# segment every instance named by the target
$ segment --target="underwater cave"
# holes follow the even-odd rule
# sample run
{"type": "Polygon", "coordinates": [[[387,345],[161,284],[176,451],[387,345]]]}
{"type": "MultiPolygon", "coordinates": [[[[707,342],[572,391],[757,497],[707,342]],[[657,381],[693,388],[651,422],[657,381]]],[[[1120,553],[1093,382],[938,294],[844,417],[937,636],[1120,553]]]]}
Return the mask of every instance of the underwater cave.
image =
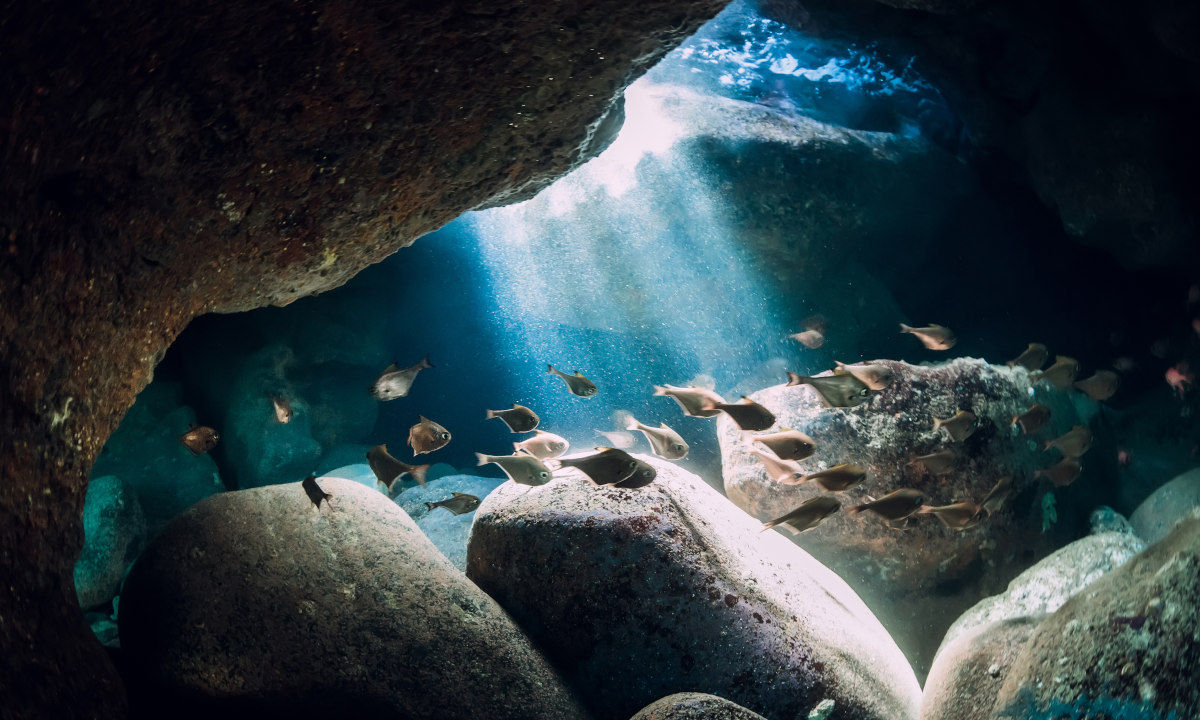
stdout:
{"type": "Polygon", "coordinates": [[[183,717],[618,720],[1185,720],[1199,715],[1200,585],[1200,182],[1200,9],[1183,0],[1036,3],[1031,0],[725,0],[450,3],[307,0],[250,4],[53,1],[0,11],[0,365],[0,719],[183,717]]]}

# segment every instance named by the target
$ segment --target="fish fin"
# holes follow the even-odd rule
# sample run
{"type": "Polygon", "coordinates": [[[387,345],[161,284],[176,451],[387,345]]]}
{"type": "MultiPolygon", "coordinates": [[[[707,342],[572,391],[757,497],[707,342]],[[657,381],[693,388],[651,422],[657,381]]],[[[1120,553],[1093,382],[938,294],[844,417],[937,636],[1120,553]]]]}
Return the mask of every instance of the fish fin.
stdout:
{"type": "Polygon", "coordinates": [[[903,323],[899,324],[900,329],[900,333],[909,333],[913,332],[913,328],[903,323]]]}
{"type": "Polygon", "coordinates": [[[548,364],[548,367],[547,374],[554,374],[557,372],[556,371],[553,365],[548,364]]]}
{"type": "Polygon", "coordinates": [[[468,496],[467,494],[458,492],[452,492],[452,496],[455,497],[464,497],[468,496]]]}
{"type": "Polygon", "coordinates": [[[788,370],[787,374],[788,380],[787,386],[796,386],[805,384],[806,378],[788,370]]]}
{"type": "Polygon", "coordinates": [[[398,364],[393,360],[383,372],[385,374],[398,371],[399,369],[398,364]]]}
{"type": "Polygon", "coordinates": [[[669,426],[664,422],[660,422],[660,428],[670,430],[669,426]]]}
{"type": "Polygon", "coordinates": [[[593,448],[599,452],[603,452],[612,450],[613,448],[605,446],[595,446],[597,447],[593,448]]]}
{"type": "Polygon", "coordinates": [[[519,443],[513,442],[514,450],[514,454],[518,454],[525,453],[523,454],[533,455],[523,447],[521,447],[519,443]]]}
{"type": "Polygon", "coordinates": [[[949,418],[945,420],[935,417],[933,419],[933,430],[937,431],[949,418]]]}
{"type": "Polygon", "coordinates": [[[433,502],[426,502],[424,503],[427,508],[427,510],[431,511],[436,508],[435,507],[435,503],[433,502]]]}
{"type": "Polygon", "coordinates": [[[653,395],[656,396],[665,396],[668,394],[665,387],[656,385],[653,385],[654,390],[653,395]]]}
{"type": "Polygon", "coordinates": [[[631,431],[639,429],[640,424],[632,414],[629,414],[625,419],[625,429],[631,431]]]}
{"type": "Polygon", "coordinates": [[[483,466],[491,462],[486,455],[476,452],[475,454],[477,462],[477,466],[483,466]]]}
{"type": "Polygon", "coordinates": [[[429,355],[425,355],[420,363],[424,368],[428,368],[430,369],[436,367],[430,362],[429,355]]]}
{"type": "Polygon", "coordinates": [[[856,515],[864,511],[864,506],[850,506],[852,507],[846,508],[846,512],[850,515],[856,515]]]}
{"type": "Polygon", "coordinates": [[[486,415],[485,419],[492,419],[496,417],[495,411],[489,409],[487,410],[486,411],[486,415]]]}
{"type": "Polygon", "coordinates": [[[425,416],[421,415],[419,415],[419,422],[429,422],[429,421],[425,416]]]}
{"type": "Polygon", "coordinates": [[[761,532],[764,532],[773,528],[782,523],[782,519],[776,519],[763,523],[763,526],[761,532]]]}
{"type": "Polygon", "coordinates": [[[575,370],[573,374],[574,374],[575,377],[579,377],[580,378],[584,377],[582,374],[579,370],[575,370]]]}

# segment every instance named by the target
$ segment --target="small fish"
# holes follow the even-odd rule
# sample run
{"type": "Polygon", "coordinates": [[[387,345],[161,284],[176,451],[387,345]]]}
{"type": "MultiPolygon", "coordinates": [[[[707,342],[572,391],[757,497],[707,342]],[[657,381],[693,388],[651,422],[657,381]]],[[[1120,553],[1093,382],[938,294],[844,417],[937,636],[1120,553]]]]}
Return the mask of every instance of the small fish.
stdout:
{"type": "Polygon", "coordinates": [[[1117,459],[1118,466],[1123,467],[1127,467],[1132,463],[1133,457],[1131,452],[1124,448],[1118,448],[1117,459]]]}
{"type": "Polygon", "coordinates": [[[924,505],[925,495],[914,489],[905,488],[891,492],[877,500],[870,501],[848,509],[849,514],[857,514],[868,510],[892,522],[905,519],[914,514],[924,505]]]}
{"type": "Polygon", "coordinates": [[[1091,377],[1074,383],[1075,389],[1083,392],[1096,401],[1105,401],[1112,397],[1120,386],[1120,377],[1115,373],[1108,370],[1098,370],[1091,377]]]}
{"type": "Polygon", "coordinates": [[[851,374],[808,377],[789,372],[787,386],[808,385],[812,387],[827,407],[850,407],[857,406],[869,398],[870,390],[866,385],[851,374]]]}
{"type": "Polygon", "coordinates": [[[501,418],[513,433],[520,433],[534,430],[538,425],[540,420],[537,414],[527,407],[514,403],[511,409],[505,410],[486,410],[486,419],[501,418]]]}
{"type": "Polygon", "coordinates": [[[634,470],[629,477],[624,480],[614,484],[614,487],[629,489],[635,489],[643,487],[649,484],[655,479],[657,472],[655,468],[648,463],[637,458],[634,458],[636,465],[634,470]]]}
{"type": "Polygon", "coordinates": [[[1056,486],[1068,486],[1078,477],[1081,471],[1081,464],[1078,459],[1070,457],[1064,457],[1060,462],[1048,468],[1037,470],[1034,477],[1044,477],[1049,480],[1056,486]]]}
{"type": "Polygon", "coordinates": [[[803,460],[813,455],[816,448],[816,441],[801,431],[788,429],[782,431],[753,437],[752,442],[760,443],[768,448],[779,458],[783,460],[803,460]]]}
{"type": "Polygon", "coordinates": [[[841,502],[827,495],[820,495],[805,502],[795,509],[783,516],[765,523],[762,529],[765,531],[782,524],[797,533],[806,531],[816,527],[823,520],[836,512],[841,508],[841,502]]]}
{"type": "Polygon", "coordinates": [[[606,440],[609,446],[620,449],[628,449],[634,446],[636,439],[632,433],[625,431],[604,431],[596,430],[595,432],[606,440]]]}
{"type": "Polygon", "coordinates": [[[456,492],[453,492],[451,498],[435,502],[426,502],[425,505],[430,512],[439,507],[445,508],[456,516],[465,514],[473,511],[477,509],[481,503],[481,499],[473,495],[456,492]]]}
{"type": "Polygon", "coordinates": [[[271,400],[277,422],[284,424],[288,424],[293,417],[293,411],[289,401],[284,396],[272,396],[271,400]]]}
{"type": "Polygon", "coordinates": [[[423,416],[419,416],[419,422],[411,427],[409,431],[408,442],[415,455],[433,452],[443,447],[451,441],[451,435],[447,429],[423,416]]]}
{"type": "Polygon", "coordinates": [[[534,436],[518,443],[514,441],[514,451],[519,452],[524,452],[541,460],[559,457],[569,449],[569,442],[561,436],[537,429],[534,436]]]}
{"type": "Polygon", "coordinates": [[[945,431],[950,440],[954,442],[961,442],[971,436],[979,426],[978,418],[973,413],[960,409],[955,415],[946,419],[934,418],[933,430],[936,432],[940,429],[945,431]]]}
{"type": "Polygon", "coordinates": [[[612,448],[597,448],[598,452],[584,457],[563,459],[559,461],[562,466],[575,468],[586,474],[596,485],[614,484],[630,479],[639,468],[638,461],[623,450],[612,448]]]}
{"type": "Polygon", "coordinates": [[[824,490],[828,492],[840,492],[854,487],[862,483],[868,472],[866,468],[853,464],[838,464],[824,470],[808,474],[800,478],[797,482],[815,482],[824,490]]]}
{"type": "Polygon", "coordinates": [[[1039,430],[1047,423],[1051,416],[1051,411],[1049,407],[1039,403],[1035,403],[1025,413],[1013,417],[1012,423],[1019,425],[1024,434],[1030,434],[1039,430]]]}
{"type": "Polygon", "coordinates": [[[565,382],[570,392],[577,396],[585,398],[591,398],[597,394],[599,388],[577,370],[573,375],[569,375],[558,370],[552,365],[548,365],[547,374],[552,374],[557,376],[565,382]]]}
{"type": "Polygon", "coordinates": [[[680,435],[663,423],[657,428],[644,425],[631,415],[629,415],[626,428],[631,431],[638,430],[644,434],[651,447],[654,454],[668,460],[676,460],[685,458],[690,448],[680,435]]]}
{"type": "Polygon", "coordinates": [[[417,363],[405,368],[399,368],[395,362],[389,365],[377,378],[371,389],[372,395],[382,401],[388,401],[403,397],[408,394],[417,375],[421,370],[434,367],[427,356],[417,363]]]}
{"type": "Polygon", "coordinates": [[[705,402],[710,402],[714,404],[722,404],[726,401],[718,394],[712,391],[698,387],[678,387],[667,384],[663,386],[654,385],[654,396],[669,396],[676,401],[686,415],[694,417],[709,418],[719,414],[720,410],[704,410],[705,402]]]}
{"type": "Polygon", "coordinates": [[[744,431],[757,431],[769,429],[775,423],[775,416],[767,408],[743,395],[740,402],[732,404],[726,403],[706,403],[705,409],[715,409],[725,413],[744,431]]]}
{"type": "Polygon", "coordinates": [[[825,337],[823,333],[818,330],[810,329],[802,332],[791,334],[788,337],[795,340],[810,349],[816,349],[821,347],[825,341],[825,337]]]}
{"type": "Polygon", "coordinates": [[[203,454],[213,449],[217,444],[220,438],[219,434],[210,427],[193,425],[188,430],[180,436],[180,442],[195,455],[203,454]]]}
{"type": "Polygon", "coordinates": [[[848,373],[857,379],[871,390],[876,391],[884,390],[895,381],[895,373],[891,368],[885,365],[869,362],[850,364],[835,361],[837,366],[834,374],[848,373]]]}
{"type": "Polygon", "coordinates": [[[1006,364],[1010,367],[1021,366],[1025,368],[1029,371],[1039,371],[1045,363],[1048,356],[1048,349],[1044,344],[1038,343],[1029,343],[1027,349],[1015,358],[1006,364]]]}
{"type": "Polygon", "coordinates": [[[552,473],[546,465],[532,455],[520,454],[501,456],[494,456],[476,453],[477,465],[481,466],[491,463],[497,464],[511,480],[519,484],[534,486],[544,485],[550,481],[552,473]]]}
{"type": "Polygon", "coordinates": [[[942,450],[914,458],[909,464],[919,464],[923,466],[925,470],[934,475],[945,475],[950,473],[953,469],[955,464],[956,458],[955,454],[949,450],[942,450]]]}
{"type": "Polygon", "coordinates": [[[956,343],[956,337],[950,329],[940,325],[935,324],[922,328],[914,328],[902,323],[899,330],[903,334],[912,334],[918,338],[927,349],[943,351],[951,349],[956,343]]]}
{"type": "Polygon", "coordinates": [[[1169,386],[1175,390],[1180,398],[1183,398],[1187,392],[1191,389],[1194,383],[1194,375],[1190,372],[1186,363],[1180,363],[1166,370],[1165,379],[1169,386]]]}
{"type": "Polygon", "coordinates": [[[323,491],[317,482],[315,475],[310,475],[302,481],[302,487],[309,499],[319,511],[322,500],[327,503],[331,499],[332,495],[323,491]]]}
{"type": "Polygon", "coordinates": [[[1003,509],[1012,491],[1012,480],[1011,476],[1004,476],[998,480],[996,484],[983,499],[980,504],[983,510],[987,512],[989,516],[1003,509]]]}
{"type": "Polygon", "coordinates": [[[1081,425],[1076,425],[1070,430],[1057,438],[1045,442],[1042,447],[1043,451],[1053,448],[1057,448],[1063,456],[1075,458],[1082,457],[1089,448],[1094,434],[1086,427],[1081,425]]]}
{"type": "Polygon", "coordinates": [[[1030,377],[1034,382],[1047,381],[1057,388],[1064,389],[1070,388],[1076,377],[1080,368],[1079,362],[1072,358],[1064,356],[1056,356],[1054,364],[1045,370],[1038,373],[1036,378],[1030,377]]]}
{"type": "Polygon", "coordinates": [[[981,505],[967,501],[943,506],[922,506],[918,512],[920,514],[934,514],[947,528],[958,530],[969,528],[979,523],[981,505]]]}
{"type": "Polygon", "coordinates": [[[790,460],[783,460],[772,454],[761,451],[752,447],[751,452],[758,456],[771,479],[784,484],[797,484],[803,481],[804,474],[798,463],[790,460]]]}
{"type": "Polygon", "coordinates": [[[379,481],[390,491],[401,475],[408,474],[423,488],[426,484],[426,474],[431,465],[410,465],[395,458],[388,453],[386,444],[380,444],[367,451],[366,456],[369,466],[379,481]]]}

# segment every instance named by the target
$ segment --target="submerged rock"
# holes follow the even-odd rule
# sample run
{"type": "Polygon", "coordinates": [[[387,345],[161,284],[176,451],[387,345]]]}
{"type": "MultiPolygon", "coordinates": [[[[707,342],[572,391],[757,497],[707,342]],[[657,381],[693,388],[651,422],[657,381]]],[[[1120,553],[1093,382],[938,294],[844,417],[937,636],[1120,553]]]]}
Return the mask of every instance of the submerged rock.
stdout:
{"type": "Polygon", "coordinates": [[[121,642],[134,674],[167,694],[200,699],[218,713],[256,708],[277,715],[297,713],[302,717],[388,715],[416,718],[474,717],[485,707],[490,718],[581,718],[585,716],[544,659],[496,603],[468,581],[429,542],[402,511],[380,493],[345,479],[325,478],[320,486],[333,497],[317,509],[298,483],[227,493],[203,502],[175,519],[149,546],[128,577],[120,613],[121,642]]]}
{"type": "Polygon", "coordinates": [[[932,666],[925,684],[920,715],[921,720],[988,720],[992,715],[993,704],[1015,658],[1044,616],[1011,618],[973,628],[944,644],[932,666]]]}
{"type": "Polygon", "coordinates": [[[417,525],[442,553],[460,570],[466,570],[468,539],[476,511],[457,515],[443,508],[428,509],[426,502],[436,502],[450,498],[454,492],[465,493],[484,499],[502,483],[505,479],[467,475],[448,475],[429,481],[425,487],[412,487],[396,495],[395,502],[410,515],[417,525]]]}
{"type": "Polygon", "coordinates": [[[768,717],[801,717],[825,698],[834,700],[843,718],[902,720],[916,716],[920,690],[910,667],[883,627],[843,580],[799,548],[775,534],[762,534],[758,525],[695,475],[653,457],[637,456],[657,468],[657,480],[637,490],[596,486],[573,470],[546,485],[532,488],[507,482],[489,496],[477,512],[468,547],[468,575],[512,613],[578,689],[599,720],[624,720],[644,705],[667,694],[701,687],[768,717]]]}
{"type": "Polygon", "coordinates": [[[1192,717],[1200,704],[1200,685],[1194,682],[1200,663],[1200,512],[1177,524],[1168,536],[1078,593],[1038,626],[1011,668],[997,699],[995,718],[1041,717],[1047,714],[1082,716],[1088,711],[1107,709],[1113,717],[1192,717]]]}
{"type": "Polygon", "coordinates": [[[85,609],[101,606],[111,601],[118,593],[127,569],[140,552],[146,536],[146,522],[137,498],[130,484],[114,476],[92,478],[88,484],[83,513],[84,544],[79,558],[74,567],[74,583],[80,606],[85,609]]]}
{"type": "Polygon", "coordinates": [[[686,692],[668,696],[652,703],[635,714],[630,720],[766,720],[762,716],[727,700],[711,695],[695,692],[686,692]]]}
{"type": "Polygon", "coordinates": [[[1131,515],[1130,521],[1138,535],[1147,542],[1151,543],[1159,541],[1169,533],[1176,523],[1187,517],[1195,507],[1200,506],[1200,467],[1179,475],[1163,485],[1142,502],[1131,515]]]}

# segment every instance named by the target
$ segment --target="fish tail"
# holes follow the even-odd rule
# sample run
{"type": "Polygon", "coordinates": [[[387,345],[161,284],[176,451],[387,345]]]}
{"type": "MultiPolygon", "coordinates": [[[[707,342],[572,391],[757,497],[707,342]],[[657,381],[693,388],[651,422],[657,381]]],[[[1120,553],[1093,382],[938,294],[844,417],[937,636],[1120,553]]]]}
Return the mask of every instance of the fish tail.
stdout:
{"type": "Polygon", "coordinates": [[[428,369],[436,367],[431,363],[428,355],[425,355],[421,361],[420,367],[428,369]]]}
{"type": "Polygon", "coordinates": [[[514,449],[514,453],[518,453],[523,451],[524,449],[521,445],[520,443],[514,442],[513,445],[514,449]]]}
{"type": "Polygon", "coordinates": [[[433,502],[426,502],[424,503],[428,510],[431,511],[436,508],[436,504],[433,502]]]}
{"type": "Polygon", "coordinates": [[[664,396],[668,394],[665,387],[656,385],[653,385],[654,390],[653,395],[656,396],[664,396]]]}
{"type": "Polygon", "coordinates": [[[853,506],[846,508],[846,512],[850,515],[856,515],[862,512],[865,508],[865,506],[853,506]]]}
{"type": "Polygon", "coordinates": [[[483,466],[491,462],[488,456],[484,454],[476,452],[475,454],[477,462],[477,466],[483,466]]]}
{"type": "Polygon", "coordinates": [[[492,419],[496,417],[495,411],[490,409],[489,409],[487,410],[486,411],[486,419],[492,419]]]}
{"type": "Polygon", "coordinates": [[[636,419],[631,413],[625,419],[625,429],[631,431],[640,429],[641,424],[636,419]]]}
{"type": "Polygon", "coordinates": [[[775,527],[780,524],[781,520],[773,520],[763,523],[762,527],[761,532],[765,532],[775,527]]]}
{"type": "Polygon", "coordinates": [[[548,367],[547,374],[556,374],[556,371],[553,365],[548,364],[548,367]]]}
{"type": "Polygon", "coordinates": [[[809,378],[790,371],[787,372],[788,381],[787,386],[796,386],[806,384],[808,384],[809,378]]]}
{"type": "Polygon", "coordinates": [[[933,430],[936,431],[947,421],[942,419],[934,417],[933,420],[933,430]]]}
{"type": "Polygon", "coordinates": [[[911,333],[913,330],[913,328],[903,323],[899,324],[901,334],[902,333],[911,333]]]}

